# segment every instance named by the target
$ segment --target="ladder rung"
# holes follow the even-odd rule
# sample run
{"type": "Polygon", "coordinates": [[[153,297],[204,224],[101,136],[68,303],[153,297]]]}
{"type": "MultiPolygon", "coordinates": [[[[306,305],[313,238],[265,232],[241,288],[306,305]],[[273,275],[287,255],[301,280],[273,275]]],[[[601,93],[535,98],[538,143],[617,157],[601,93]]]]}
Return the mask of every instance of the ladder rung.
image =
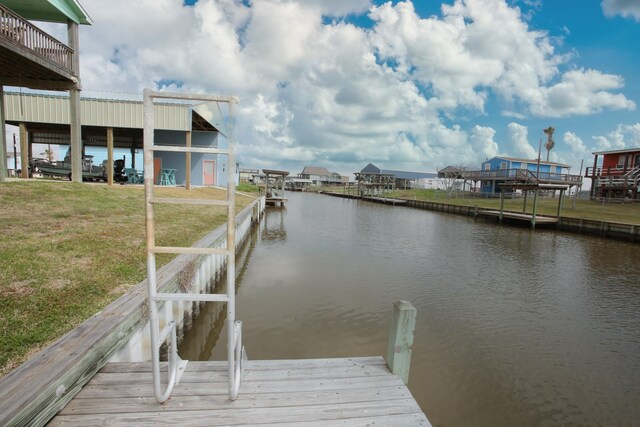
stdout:
{"type": "Polygon", "coordinates": [[[180,293],[157,293],[153,299],[157,301],[194,301],[217,302],[227,302],[229,298],[227,294],[202,294],[180,293]]]}
{"type": "Polygon", "coordinates": [[[229,255],[229,251],[224,248],[216,248],[208,247],[204,248],[196,247],[175,247],[157,246],[152,249],[152,252],[157,253],[180,254],[201,255],[218,254],[225,255],[229,255]]]}
{"type": "Polygon", "coordinates": [[[196,147],[192,146],[190,147],[182,146],[160,145],[155,145],[150,148],[154,151],[167,152],[187,152],[196,153],[215,154],[219,154],[228,155],[228,150],[219,148],[209,147],[196,147]]]}
{"type": "Polygon", "coordinates": [[[173,322],[170,322],[161,330],[159,334],[158,345],[161,346],[166,340],[169,336],[171,332],[172,329],[175,328],[175,321],[171,321],[173,322]]]}
{"type": "Polygon", "coordinates": [[[156,204],[182,204],[205,205],[228,206],[228,200],[203,199],[179,198],[152,198],[149,202],[156,204]]]}

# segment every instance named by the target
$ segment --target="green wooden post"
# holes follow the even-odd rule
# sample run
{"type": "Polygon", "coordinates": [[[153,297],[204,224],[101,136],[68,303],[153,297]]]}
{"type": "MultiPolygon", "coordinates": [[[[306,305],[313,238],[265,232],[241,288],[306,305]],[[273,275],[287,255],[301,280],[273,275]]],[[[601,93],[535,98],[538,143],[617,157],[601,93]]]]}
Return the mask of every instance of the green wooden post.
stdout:
{"type": "Polygon", "coordinates": [[[526,213],[527,199],[528,194],[528,190],[526,189],[524,189],[524,200],[522,214],[526,213]]]}
{"type": "Polygon", "coordinates": [[[500,193],[500,205],[499,222],[502,223],[503,219],[504,200],[504,187],[500,193]]]}
{"type": "Polygon", "coordinates": [[[393,319],[389,336],[387,358],[387,364],[392,373],[400,377],[406,385],[408,384],[409,376],[411,353],[413,345],[415,324],[417,310],[409,301],[399,301],[394,304],[393,315],[393,319]]]}
{"type": "Polygon", "coordinates": [[[533,206],[532,211],[532,219],[531,221],[532,229],[535,229],[536,218],[537,200],[538,194],[538,190],[536,187],[534,194],[533,206]]]}

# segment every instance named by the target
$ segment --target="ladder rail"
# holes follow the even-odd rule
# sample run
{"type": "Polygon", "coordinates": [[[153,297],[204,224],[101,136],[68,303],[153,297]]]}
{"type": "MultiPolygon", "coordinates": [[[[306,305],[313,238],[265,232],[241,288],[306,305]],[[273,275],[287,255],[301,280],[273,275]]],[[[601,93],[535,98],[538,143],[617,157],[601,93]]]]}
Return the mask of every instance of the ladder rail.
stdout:
{"type": "Polygon", "coordinates": [[[147,284],[154,392],[157,401],[162,404],[169,398],[175,385],[179,380],[180,359],[177,352],[177,346],[175,321],[171,321],[163,331],[159,331],[158,301],[192,301],[227,302],[229,398],[233,401],[238,397],[245,356],[241,332],[242,322],[235,320],[235,243],[236,239],[235,216],[235,179],[236,171],[235,156],[237,99],[233,97],[219,97],[203,95],[190,95],[155,92],[144,89],[144,128],[143,132],[144,160],[145,216],[147,268],[147,284]],[[168,98],[225,102],[229,103],[228,134],[228,146],[226,150],[217,148],[156,146],[154,142],[154,98],[168,98]],[[197,199],[162,199],[154,198],[154,169],[153,154],[158,151],[185,152],[206,152],[227,155],[227,192],[225,201],[197,201],[197,199]],[[227,236],[226,248],[192,248],[156,246],[154,208],[156,203],[177,203],[227,206],[227,236]],[[206,255],[219,254],[227,256],[227,294],[175,294],[159,293],[157,289],[156,253],[202,254],[206,255]],[[159,352],[160,347],[168,337],[170,342],[169,359],[169,379],[164,389],[161,384],[159,352]]]}

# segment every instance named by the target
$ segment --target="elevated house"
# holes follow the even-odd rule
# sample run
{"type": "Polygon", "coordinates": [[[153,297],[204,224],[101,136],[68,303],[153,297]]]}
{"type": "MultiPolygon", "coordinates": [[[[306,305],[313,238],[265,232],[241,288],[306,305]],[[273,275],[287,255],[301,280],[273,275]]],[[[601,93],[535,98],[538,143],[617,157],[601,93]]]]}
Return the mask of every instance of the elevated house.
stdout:
{"type": "MultiPolygon", "coordinates": [[[[78,182],[82,181],[82,157],[80,95],[81,85],[79,59],[79,25],[92,25],[92,20],[77,0],[0,0],[0,105],[4,103],[4,86],[24,87],[34,89],[69,91],[69,100],[66,113],[69,118],[67,127],[70,133],[71,169],[72,179],[78,182]],[[67,26],[68,41],[65,43],[56,39],[29,21],[43,21],[63,24],[67,26]]],[[[0,133],[0,181],[7,177],[7,172],[5,131],[0,133]]],[[[21,127],[21,165],[22,177],[28,177],[28,163],[25,130],[21,127]]],[[[0,125],[3,130],[5,126],[4,115],[0,113],[0,125]]]]}
{"type": "Polygon", "coordinates": [[[582,179],[580,175],[569,175],[570,165],[540,160],[539,164],[537,159],[526,159],[501,156],[497,156],[482,163],[480,170],[472,171],[460,171],[460,176],[464,181],[480,182],[480,193],[496,194],[502,192],[502,187],[509,187],[510,192],[516,183],[528,186],[541,184],[546,185],[550,184],[557,185],[582,186],[582,179]]]}
{"type": "MultiPolygon", "coordinates": [[[[143,103],[139,101],[110,99],[82,98],[80,103],[82,138],[81,155],[90,150],[94,154],[98,149],[107,153],[106,157],[113,159],[113,150],[127,153],[127,166],[142,171],[143,163],[135,164],[143,147],[143,103]]],[[[73,145],[69,128],[70,118],[70,97],[38,94],[8,93],[4,97],[4,110],[7,123],[20,127],[23,137],[21,153],[28,160],[33,159],[32,146],[36,144],[58,145],[66,148],[73,145]]],[[[209,104],[190,105],[183,103],[158,103],[155,109],[155,144],[182,145],[187,142],[194,146],[225,148],[227,143],[227,130],[218,108],[209,104]]],[[[154,155],[154,174],[157,183],[183,185],[227,186],[226,175],[227,161],[226,156],[217,154],[191,153],[188,169],[185,153],[157,151],[154,155]],[[160,180],[164,171],[170,177],[168,181],[160,180]]]]}
{"type": "Polygon", "coordinates": [[[616,198],[622,198],[629,197],[633,199],[638,199],[638,195],[640,184],[640,147],[627,149],[593,152],[594,156],[594,160],[593,167],[587,167],[585,173],[585,177],[591,178],[592,182],[591,190],[590,194],[591,198],[605,197],[616,198]]]}
{"type": "Polygon", "coordinates": [[[432,180],[437,179],[437,174],[433,173],[392,170],[382,169],[370,163],[359,172],[356,172],[356,181],[363,185],[367,184],[373,186],[380,187],[381,190],[406,189],[416,188],[420,187],[425,188],[428,186],[426,182],[432,180]]]}
{"type": "Polygon", "coordinates": [[[330,172],[327,168],[321,167],[309,166],[305,166],[302,172],[297,177],[301,179],[310,180],[312,184],[317,185],[335,185],[339,184],[343,182],[343,177],[339,174],[334,172],[330,172]]]}
{"type": "Polygon", "coordinates": [[[313,166],[305,166],[301,172],[295,176],[288,176],[286,180],[287,188],[297,191],[303,191],[312,185],[318,186],[327,185],[338,185],[348,181],[348,177],[344,177],[337,173],[331,172],[326,168],[313,166]]]}

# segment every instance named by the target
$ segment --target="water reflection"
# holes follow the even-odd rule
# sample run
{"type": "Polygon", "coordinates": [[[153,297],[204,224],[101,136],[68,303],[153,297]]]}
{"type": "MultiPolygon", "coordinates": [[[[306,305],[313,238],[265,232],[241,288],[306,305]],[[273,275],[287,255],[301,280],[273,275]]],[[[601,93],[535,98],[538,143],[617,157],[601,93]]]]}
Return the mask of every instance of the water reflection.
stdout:
{"type": "Polygon", "coordinates": [[[275,207],[269,206],[266,207],[265,214],[262,221],[262,240],[266,243],[277,241],[286,241],[287,234],[284,223],[284,218],[286,214],[286,207],[284,205],[275,207]]]}
{"type": "MultiPolygon", "coordinates": [[[[287,211],[268,211],[247,253],[238,285],[238,318],[243,320],[243,340],[251,359],[384,355],[392,303],[399,299],[411,300],[418,310],[409,388],[434,425],[635,425],[640,415],[640,273],[637,268],[640,245],[551,231],[506,227],[474,221],[464,217],[301,193],[290,193],[287,211]],[[286,228],[285,238],[273,238],[286,228]]],[[[181,349],[183,357],[194,359],[226,359],[224,318],[214,315],[190,332],[181,349]]]]}

